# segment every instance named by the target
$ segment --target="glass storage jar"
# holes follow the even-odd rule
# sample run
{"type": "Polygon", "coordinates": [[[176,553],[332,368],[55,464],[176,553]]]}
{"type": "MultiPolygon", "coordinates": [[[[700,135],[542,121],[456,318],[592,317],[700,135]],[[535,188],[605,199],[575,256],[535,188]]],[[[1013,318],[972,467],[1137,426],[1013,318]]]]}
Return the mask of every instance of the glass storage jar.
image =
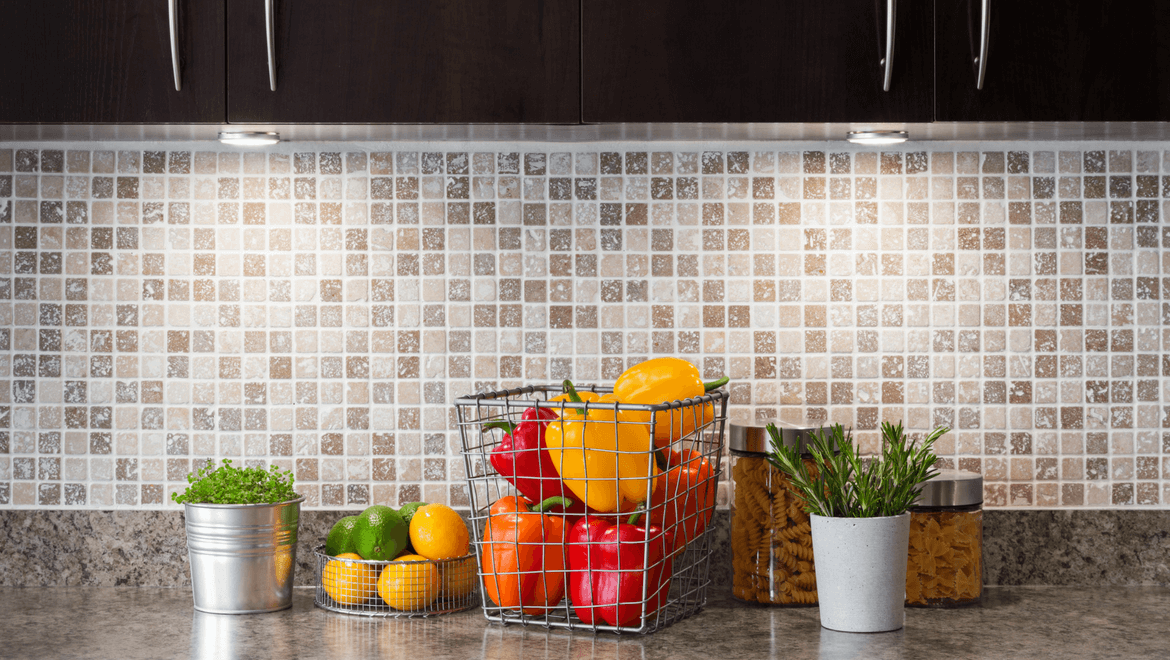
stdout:
{"type": "Polygon", "coordinates": [[[940,470],[938,476],[925,483],[918,505],[912,508],[906,583],[906,606],[947,608],[979,603],[982,591],[982,510],[983,488],[981,475],[972,472],[953,470],[940,470]]]}
{"type": "MultiPolygon", "coordinates": [[[[731,537],[733,572],[733,597],[748,602],[781,605],[816,605],[818,601],[809,516],[800,505],[786,476],[766,460],[771,447],[765,423],[748,425],[732,423],[730,427],[729,448],[734,491],[731,507],[731,537]]],[[[816,474],[817,468],[807,450],[811,432],[819,427],[776,423],[782,442],[798,451],[812,474],[816,474]]]]}

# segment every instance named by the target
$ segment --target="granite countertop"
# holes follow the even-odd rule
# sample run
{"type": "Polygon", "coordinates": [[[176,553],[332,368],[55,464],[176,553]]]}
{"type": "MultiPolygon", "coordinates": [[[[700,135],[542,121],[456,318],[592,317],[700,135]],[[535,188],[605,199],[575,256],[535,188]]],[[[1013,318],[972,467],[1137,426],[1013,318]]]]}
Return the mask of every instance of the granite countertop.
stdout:
{"type": "Polygon", "coordinates": [[[815,608],[787,609],[756,607],[723,600],[709,603],[698,615],[650,636],[616,636],[486,624],[479,609],[427,620],[370,619],[327,612],[313,607],[311,589],[296,589],[292,610],[262,615],[213,615],[194,612],[189,589],[72,587],[50,588],[0,588],[0,658],[280,658],[499,658],[509,660],[540,658],[688,659],[693,658],[1029,658],[1111,658],[1170,657],[1170,633],[1164,625],[1170,587],[990,587],[981,606],[951,611],[908,609],[904,631],[859,635],[821,630],[815,608]]]}

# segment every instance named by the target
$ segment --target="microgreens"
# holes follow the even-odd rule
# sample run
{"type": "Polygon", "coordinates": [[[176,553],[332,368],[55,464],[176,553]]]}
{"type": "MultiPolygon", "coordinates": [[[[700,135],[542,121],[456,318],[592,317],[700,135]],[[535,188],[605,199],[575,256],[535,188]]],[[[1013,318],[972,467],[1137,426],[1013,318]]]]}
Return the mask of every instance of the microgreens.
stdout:
{"type": "Polygon", "coordinates": [[[298,494],[293,489],[294,478],[291,471],[280,472],[275,464],[268,470],[258,467],[241,469],[232,467],[230,459],[223,459],[223,465],[217,468],[210,462],[198,471],[187,475],[189,486],[183,494],[173,493],[171,498],[178,503],[248,504],[269,503],[278,503],[298,498],[298,494]]]}
{"type": "Polygon", "coordinates": [[[882,426],[883,446],[881,456],[862,458],[842,425],[838,424],[811,434],[812,442],[808,449],[819,472],[814,478],[796,450],[783,444],[774,425],[767,425],[773,450],[767,459],[778,469],[787,475],[807,512],[826,517],[880,517],[901,515],[914,505],[922,492],[922,484],[938,475],[932,468],[938,458],[932,451],[933,443],[950,429],[938,427],[919,444],[909,442],[901,423],[895,426],[885,421],[882,426]]]}

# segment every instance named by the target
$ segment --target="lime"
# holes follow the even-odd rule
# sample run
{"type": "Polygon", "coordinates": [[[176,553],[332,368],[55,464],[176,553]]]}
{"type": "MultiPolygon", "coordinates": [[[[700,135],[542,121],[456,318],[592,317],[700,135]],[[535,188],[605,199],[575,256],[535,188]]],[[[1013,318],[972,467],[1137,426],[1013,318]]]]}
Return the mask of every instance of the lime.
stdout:
{"type": "Polygon", "coordinates": [[[355,552],[353,537],[352,533],[358,517],[357,515],[344,517],[337,521],[331,529],[328,535],[325,549],[326,555],[337,556],[344,553],[351,553],[355,552]]]}
{"type": "Polygon", "coordinates": [[[372,505],[357,516],[352,535],[356,551],[364,560],[390,561],[405,548],[409,539],[409,527],[395,509],[382,505],[372,505]]]}
{"type": "Polygon", "coordinates": [[[398,511],[404,521],[409,524],[415,512],[420,508],[428,504],[424,502],[411,502],[403,505],[398,511]]]}

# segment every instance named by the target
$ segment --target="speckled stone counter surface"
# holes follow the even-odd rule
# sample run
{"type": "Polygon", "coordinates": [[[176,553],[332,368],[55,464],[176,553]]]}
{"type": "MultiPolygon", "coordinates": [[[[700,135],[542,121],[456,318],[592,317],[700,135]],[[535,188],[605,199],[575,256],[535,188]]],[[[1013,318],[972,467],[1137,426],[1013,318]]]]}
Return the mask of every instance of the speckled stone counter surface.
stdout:
{"type": "Polygon", "coordinates": [[[837,633],[820,628],[816,608],[790,609],[760,608],[725,601],[713,602],[696,616],[650,636],[622,636],[488,625],[478,609],[428,620],[375,620],[326,612],[313,606],[311,589],[298,589],[291,610],[263,615],[211,615],[194,612],[187,589],[82,587],[78,588],[0,588],[0,658],[204,658],[222,660],[233,658],[497,658],[510,660],[546,658],[687,659],[727,658],[1029,658],[1170,658],[1170,633],[1164,624],[1170,587],[1138,587],[1099,589],[1064,587],[989,587],[982,606],[950,611],[908,609],[903,631],[879,634],[837,633]]]}
{"type": "MultiPolygon", "coordinates": [[[[123,586],[172,587],[189,585],[184,524],[182,511],[0,510],[0,586],[123,586]]],[[[991,510],[984,511],[984,583],[992,585],[1157,585],[1170,586],[1170,510],[991,510]]],[[[321,544],[336,519],[357,511],[302,511],[300,521],[296,585],[313,585],[313,546],[321,544]]],[[[730,512],[721,509],[712,523],[712,583],[717,592],[730,590],[730,512]]]]}

